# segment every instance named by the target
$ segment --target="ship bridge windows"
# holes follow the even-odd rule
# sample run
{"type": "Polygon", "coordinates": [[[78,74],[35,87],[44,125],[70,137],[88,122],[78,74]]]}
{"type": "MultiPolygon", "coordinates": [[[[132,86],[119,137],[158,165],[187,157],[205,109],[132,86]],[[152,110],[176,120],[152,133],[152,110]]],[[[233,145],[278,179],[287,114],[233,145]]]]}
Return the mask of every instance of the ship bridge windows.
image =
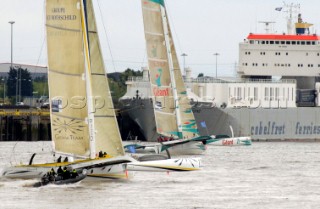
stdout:
{"type": "Polygon", "coordinates": [[[315,45],[320,44],[320,42],[312,41],[295,41],[284,40],[280,41],[276,40],[249,40],[250,45],[251,44],[255,44],[270,45],[301,45],[315,45]]]}
{"type": "Polygon", "coordinates": [[[250,52],[245,52],[245,55],[250,55],[252,53],[250,52]]]}
{"type": "Polygon", "coordinates": [[[265,55],[267,53],[263,52],[260,52],[260,55],[265,55]]]}
{"type": "Polygon", "coordinates": [[[281,53],[279,52],[275,52],[275,55],[281,55],[281,53]]]}
{"type": "Polygon", "coordinates": [[[303,67],[303,64],[298,64],[298,67],[303,67]]]}

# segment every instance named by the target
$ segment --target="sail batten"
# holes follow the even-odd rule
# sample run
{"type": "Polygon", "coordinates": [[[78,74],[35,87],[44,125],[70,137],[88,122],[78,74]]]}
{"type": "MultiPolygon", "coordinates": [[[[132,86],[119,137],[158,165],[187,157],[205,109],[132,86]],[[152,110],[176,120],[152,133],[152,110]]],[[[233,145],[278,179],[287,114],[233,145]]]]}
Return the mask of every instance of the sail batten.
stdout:
{"type": "Polygon", "coordinates": [[[145,34],[149,35],[158,36],[162,36],[163,38],[163,34],[159,33],[151,32],[145,31],[145,34]]]}
{"type": "Polygon", "coordinates": [[[46,24],[46,27],[48,27],[56,29],[63,31],[68,31],[77,32],[81,32],[81,30],[77,29],[65,28],[57,26],[46,24]]]}
{"type": "Polygon", "coordinates": [[[162,62],[167,63],[168,61],[164,59],[150,58],[148,58],[149,61],[162,62]]]}
{"type": "Polygon", "coordinates": [[[55,73],[68,76],[73,76],[82,77],[83,74],[75,74],[63,72],[56,70],[50,69],[50,73],[55,73]]]}

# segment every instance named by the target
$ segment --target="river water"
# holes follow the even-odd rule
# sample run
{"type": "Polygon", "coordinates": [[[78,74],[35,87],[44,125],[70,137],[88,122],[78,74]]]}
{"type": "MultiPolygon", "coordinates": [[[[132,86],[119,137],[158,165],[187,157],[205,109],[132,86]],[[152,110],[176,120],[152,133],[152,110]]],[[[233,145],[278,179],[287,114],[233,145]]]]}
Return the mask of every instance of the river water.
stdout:
{"type": "MultiPolygon", "coordinates": [[[[320,208],[320,143],[284,142],[257,142],[250,146],[228,147],[208,146],[207,152],[201,156],[204,168],[200,171],[175,173],[136,173],[133,179],[120,181],[88,178],[78,184],[58,186],[53,185],[37,188],[31,186],[37,180],[0,180],[0,208],[8,209],[21,208],[99,208],[109,209],[162,208],[192,209],[223,208],[243,208],[247,209],[268,208],[320,208]]],[[[0,167],[7,166],[11,163],[27,163],[32,152],[46,152],[51,150],[50,142],[0,142],[0,167]],[[14,149],[15,155],[12,155],[14,149]]],[[[49,159],[48,154],[42,154],[38,160],[49,159]]]]}

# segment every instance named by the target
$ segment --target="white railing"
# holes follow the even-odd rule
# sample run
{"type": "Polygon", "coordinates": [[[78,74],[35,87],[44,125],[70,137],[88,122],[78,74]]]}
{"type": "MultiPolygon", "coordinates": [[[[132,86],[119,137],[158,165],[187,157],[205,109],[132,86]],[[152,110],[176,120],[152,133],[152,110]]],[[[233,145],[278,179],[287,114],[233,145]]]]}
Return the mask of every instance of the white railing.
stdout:
{"type": "Polygon", "coordinates": [[[147,79],[141,76],[134,77],[132,76],[133,77],[128,77],[127,81],[136,82],[149,82],[149,79],[147,79]]]}
{"type": "Polygon", "coordinates": [[[284,79],[280,80],[264,79],[246,79],[228,80],[224,80],[212,78],[196,78],[191,80],[193,81],[191,82],[196,83],[290,83],[295,84],[296,82],[296,80],[294,79],[284,79]]]}

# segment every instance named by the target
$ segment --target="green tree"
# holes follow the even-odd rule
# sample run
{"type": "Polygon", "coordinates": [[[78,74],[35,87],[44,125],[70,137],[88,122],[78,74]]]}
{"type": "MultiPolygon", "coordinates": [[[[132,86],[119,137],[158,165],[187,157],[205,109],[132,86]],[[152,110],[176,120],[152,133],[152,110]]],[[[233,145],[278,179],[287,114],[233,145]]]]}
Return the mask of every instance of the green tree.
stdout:
{"type": "Polygon", "coordinates": [[[47,76],[38,76],[33,79],[33,91],[36,92],[34,96],[37,97],[44,96],[48,96],[48,85],[47,76]]]}
{"type": "Polygon", "coordinates": [[[22,97],[27,96],[32,96],[33,88],[32,84],[32,80],[30,72],[26,69],[22,69],[21,67],[16,67],[18,68],[12,67],[14,68],[10,68],[10,70],[8,74],[7,85],[7,96],[10,97],[16,96],[17,92],[18,94],[20,89],[21,89],[21,95],[22,97]],[[18,81],[18,86],[17,84],[18,81]],[[20,86],[21,83],[21,88],[20,86]]]}
{"type": "Polygon", "coordinates": [[[109,73],[108,76],[109,85],[111,93],[115,107],[117,105],[119,98],[123,96],[126,92],[126,86],[125,82],[127,81],[129,77],[133,77],[142,76],[142,71],[136,70],[138,71],[128,68],[122,73],[109,73]]]}
{"type": "Polygon", "coordinates": [[[200,77],[204,77],[204,74],[203,73],[199,73],[197,77],[199,78],[200,77]]]}

